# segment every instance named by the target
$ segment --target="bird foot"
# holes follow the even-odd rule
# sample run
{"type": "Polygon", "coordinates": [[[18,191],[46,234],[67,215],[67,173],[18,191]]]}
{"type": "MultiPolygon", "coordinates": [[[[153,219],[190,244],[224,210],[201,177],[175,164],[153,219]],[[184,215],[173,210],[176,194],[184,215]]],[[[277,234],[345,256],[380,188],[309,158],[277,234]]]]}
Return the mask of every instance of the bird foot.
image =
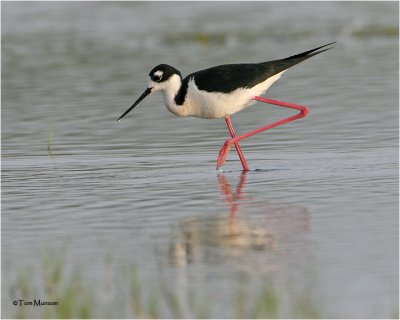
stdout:
{"type": "Polygon", "coordinates": [[[219,154],[217,161],[217,170],[220,170],[224,164],[231,148],[232,144],[231,140],[227,140],[222,147],[219,154]]]}

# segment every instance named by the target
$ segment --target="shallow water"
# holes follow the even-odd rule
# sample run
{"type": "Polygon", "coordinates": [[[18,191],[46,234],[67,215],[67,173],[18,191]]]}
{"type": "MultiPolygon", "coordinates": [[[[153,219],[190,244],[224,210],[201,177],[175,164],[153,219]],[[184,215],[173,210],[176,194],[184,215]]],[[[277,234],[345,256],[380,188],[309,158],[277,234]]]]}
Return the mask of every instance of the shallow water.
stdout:
{"type": "MultiPolygon", "coordinates": [[[[194,289],[210,297],[210,317],[236,317],[232,293],[245,277],[254,291],[267,280],[274,287],[281,303],[276,317],[294,317],[288,306],[293,302],[291,293],[306,295],[319,308],[321,317],[388,318],[397,313],[398,301],[398,3],[394,2],[304,2],[287,4],[270,2],[167,3],[161,7],[158,2],[144,3],[131,2],[17,3],[5,2],[2,6],[2,311],[4,318],[17,314],[12,301],[19,298],[12,289],[19,274],[29,272],[33,282],[39,281],[42,252],[63,252],[67,269],[78,269],[89,283],[102,282],[105,276],[104,260],[112,256],[112,276],[121,278],[121,268],[127,265],[137,265],[140,280],[147,286],[164,279],[181,295],[194,289]],[[288,56],[332,41],[338,41],[334,49],[299,65],[286,73],[264,96],[308,105],[311,111],[308,117],[256,136],[241,143],[252,171],[243,174],[237,155],[232,151],[221,174],[215,170],[217,154],[228,135],[224,120],[178,119],[166,110],[159,95],[149,97],[119,123],[115,121],[143,91],[149,70],[158,63],[169,63],[186,73],[217,64],[271,60],[288,56]]],[[[257,104],[232,117],[237,132],[242,133],[293,113],[274,106],[257,104]]],[[[24,307],[28,317],[40,317],[39,309],[24,307]]],[[[126,310],[114,309],[114,317],[127,317],[126,310]]]]}

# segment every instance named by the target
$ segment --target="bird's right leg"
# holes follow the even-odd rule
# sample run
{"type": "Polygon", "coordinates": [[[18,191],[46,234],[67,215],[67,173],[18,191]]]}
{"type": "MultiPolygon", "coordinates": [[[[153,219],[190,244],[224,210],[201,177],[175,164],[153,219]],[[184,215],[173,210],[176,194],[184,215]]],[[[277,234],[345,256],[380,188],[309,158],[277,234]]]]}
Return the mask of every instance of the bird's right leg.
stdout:
{"type": "MultiPolygon", "coordinates": [[[[217,169],[220,169],[224,163],[230,150],[231,144],[225,143],[220,152],[217,162],[217,169]]],[[[244,156],[244,154],[240,146],[239,142],[235,142],[234,144],[239,157],[243,167],[244,172],[245,171],[249,171],[249,167],[246,160],[244,156]]],[[[232,138],[233,139],[237,137],[234,130],[232,123],[229,116],[226,116],[225,119],[226,122],[230,133],[232,138]]]]}

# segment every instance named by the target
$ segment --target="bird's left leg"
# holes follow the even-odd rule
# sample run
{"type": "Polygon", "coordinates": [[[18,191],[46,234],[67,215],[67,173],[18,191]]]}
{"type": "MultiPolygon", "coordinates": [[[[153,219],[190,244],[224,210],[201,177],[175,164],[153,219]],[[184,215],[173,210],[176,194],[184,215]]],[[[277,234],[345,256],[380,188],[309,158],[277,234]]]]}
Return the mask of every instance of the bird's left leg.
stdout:
{"type": "MultiPolygon", "coordinates": [[[[217,162],[217,169],[221,168],[225,161],[230,149],[233,143],[236,147],[236,144],[240,141],[261,132],[272,128],[307,116],[309,111],[308,107],[287,102],[280,101],[266,98],[257,96],[253,99],[262,102],[276,105],[293,109],[301,111],[297,114],[272,123],[250,132],[239,136],[232,137],[232,139],[226,141],[221,149],[217,162]]],[[[228,126],[229,129],[229,123],[228,126]]]]}

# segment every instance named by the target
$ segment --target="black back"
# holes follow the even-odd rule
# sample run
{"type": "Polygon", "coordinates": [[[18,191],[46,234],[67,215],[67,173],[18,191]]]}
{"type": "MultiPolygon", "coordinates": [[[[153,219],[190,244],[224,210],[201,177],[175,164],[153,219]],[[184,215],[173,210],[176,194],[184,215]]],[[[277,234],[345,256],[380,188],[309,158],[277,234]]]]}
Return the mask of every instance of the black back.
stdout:
{"type": "Polygon", "coordinates": [[[181,88],[178,93],[175,99],[177,104],[182,104],[186,95],[189,81],[193,78],[197,87],[201,90],[212,92],[218,92],[229,93],[240,87],[245,88],[252,87],[281,72],[313,56],[330,49],[331,48],[316,51],[333,43],[329,44],[283,59],[260,63],[236,64],[229,64],[213,67],[192,73],[183,79],[181,88]]]}

